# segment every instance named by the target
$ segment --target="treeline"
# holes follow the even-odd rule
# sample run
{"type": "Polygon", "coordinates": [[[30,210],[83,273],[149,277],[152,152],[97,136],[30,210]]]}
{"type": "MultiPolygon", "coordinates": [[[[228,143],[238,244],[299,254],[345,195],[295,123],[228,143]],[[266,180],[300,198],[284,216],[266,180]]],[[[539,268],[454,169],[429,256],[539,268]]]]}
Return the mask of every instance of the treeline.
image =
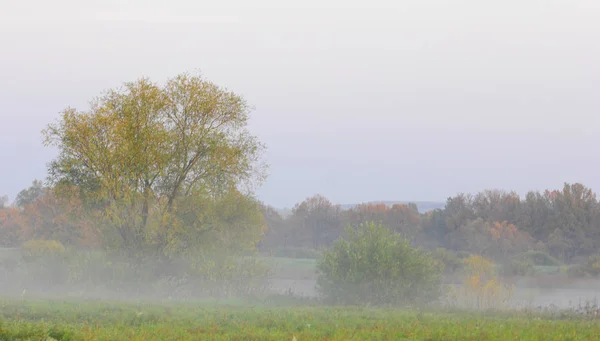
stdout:
{"type": "MultiPolygon", "coordinates": [[[[593,191],[580,183],[567,184],[560,190],[547,190],[543,192],[529,192],[522,198],[517,193],[498,190],[487,190],[474,194],[461,194],[448,198],[444,208],[420,213],[415,204],[397,204],[391,205],[367,203],[357,205],[350,209],[344,209],[320,195],[316,195],[296,205],[289,216],[284,218],[274,208],[264,205],[259,205],[263,217],[264,233],[258,243],[260,251],[282,256],[303,257],[312,257],[344,235],[345,227],[349,225],[355,226],[368,221],[378,222],[410,239],[414,244],[430,250],[441,248],[478,254],[500,261],[516,254],[528,251],[539,251],[547,253],[565,262],[573,262],[597,254],[600,244],[600,205],[593,191]]],[[[20,192],[13,205],[4,204],[0,209],[0,247],[16,247],[29,240],[56,240],[67,246],[92,249],[103,248],[103,240],[94,227],[94,222],[85,214],[83,204],[73,196],[61,196],[38,181],[34,181],[31,187],[20,192]]],[[[244,220],[251,216],[252,204],[246,203],[243,211],[229,212],[230,219],[244,220]]],[[[237,208],[228,206],[229,210],[237,208]]]]}
{"type": "Polygon", "coordinates": [[[487,190],[474,194],[461,194],[448,198],[444,208],[419,213],[416,205],[361,204],[346,210],[319,195],[307,199],[293,207],[292,214],[284,219],[273,208],[263,207],[263,213],[268,229],[260,244],[260,250],[286,256],[293,252],[310,254],[310,250],[327,248],[336,239],[344,235],[344,228],[349,225],[357,225],[366,221],[380,222],[387,227],[408,237],[414,244],[432,250],[439,248],[479,254],[498,261],[504,260],[516,254],[531,251],[538,251],[547,253],[565,262],[576,262],[597,253],[600,245],[600,205],[593,191],[580,183],[570,184],[566,183],[562,189],[530,192],[523,197],[514,192],[499,190],[487,190]]]}

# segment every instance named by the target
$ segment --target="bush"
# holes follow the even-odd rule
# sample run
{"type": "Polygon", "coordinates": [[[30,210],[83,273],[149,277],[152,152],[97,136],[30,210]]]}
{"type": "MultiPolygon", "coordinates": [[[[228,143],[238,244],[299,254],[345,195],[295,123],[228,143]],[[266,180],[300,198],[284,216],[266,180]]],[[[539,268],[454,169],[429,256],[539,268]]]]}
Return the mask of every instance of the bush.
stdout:
{"type": "Polygon", "coordinates": [[[463,265],[464,263],[460,257],[454,252],[443,248],[437,248],[432,254],[433,259],[439,264],[443,266],[444,272],[450,274],[455,273],[463,269],[463,265]]]}
{"type": "Polygon", "coordinates": [[[22,255],[25,261],[32,261],[42,259],[55,259],[60,257],[64,255],[66,250],[64,246],[59,241],[51,240],[29,240],[22,245],[22,255]]]}
{"type": "Polygon", "coordinates": [[[376,226],[373,222],[360,225],[357,229],[350,227],[346,228],[348,240],[338,239],[323,255],[317,262],[317,289],[328,304],[374,305],[386,305],[427,304],[439,298],[441,289],[441,271],[429,254],[412,247],[407,239],[387,229],[381,225],[376,226]]]}

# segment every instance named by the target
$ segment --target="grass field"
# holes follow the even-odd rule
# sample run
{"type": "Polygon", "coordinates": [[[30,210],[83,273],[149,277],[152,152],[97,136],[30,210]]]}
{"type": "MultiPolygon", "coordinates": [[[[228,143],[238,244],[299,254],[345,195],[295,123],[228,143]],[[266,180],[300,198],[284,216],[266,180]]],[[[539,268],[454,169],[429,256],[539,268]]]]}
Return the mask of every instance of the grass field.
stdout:
{"type": "Polygon", "coordinates": [[[0,302],[0,340],[294,340],[444,340],[521,340],[525,341],[540,340],[600,340],[600,323],[588,317],[545,316],[521,313],[510,315],[473,313],[427,312],[349,308],[248,306],[241,303],[228,305],[203,303],[154,304],[116,303],[93,301],[70,302],[60,301],[17,301],[5,300],[0,302]]]}

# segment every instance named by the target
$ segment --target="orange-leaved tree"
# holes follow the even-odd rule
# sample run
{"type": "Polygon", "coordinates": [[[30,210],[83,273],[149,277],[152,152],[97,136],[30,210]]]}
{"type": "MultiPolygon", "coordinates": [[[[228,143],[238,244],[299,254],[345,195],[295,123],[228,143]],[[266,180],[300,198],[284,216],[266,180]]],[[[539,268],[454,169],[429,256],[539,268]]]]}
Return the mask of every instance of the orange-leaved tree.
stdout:
{"type": "Polygon", "coordinates": [[[17,209],[13,207],[5,207],[0,209],[0,247],[13,247],[18,246],[21,238],[22,228],[20,224],[20,216],[21,212],[17,209]]]}
{"type": "Polygon", "coordinates": [[[63,245],[90,248],[96,248],[101,246],[101,240],[89,215],[80,197],[76,188],[71,188],[69,195],[65,195],[66,188],[62,188],[63,193],[58,193],[54,190],[46,187],[41,195],[40,193],[33,201],[24,204],[19,216],[20,225],[22,230],[20,238],[23,242],[29,240],[53,240],[60,241],[63,245]]]}

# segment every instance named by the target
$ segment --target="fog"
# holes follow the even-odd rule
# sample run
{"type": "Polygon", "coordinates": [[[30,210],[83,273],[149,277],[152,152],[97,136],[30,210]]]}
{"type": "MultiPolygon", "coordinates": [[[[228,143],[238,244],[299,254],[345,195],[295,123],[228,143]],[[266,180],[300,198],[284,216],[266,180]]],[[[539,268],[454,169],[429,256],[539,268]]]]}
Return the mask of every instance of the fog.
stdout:
{"type": "Polygon", "coordinates": [[[505,288],[514,287],[507,304],[512,308],[574,308],[596,301],[600,284],[600,205],[593,190],[600,188],[594,144],[600,133],[600,44],[600,3],[594,0],[526,1],[351,1],[255,2],[149,1],[9,1],[3,3],[0,18],[0,154],[3,160],[0,175],[0,211],[0,296],[13,299],[44,298],[181,301],[241,298],[251,303],[326,304],[319,286],[319,263],[336,242],[348,236],[344,228],[377,221],[426,252],[440,269],[443,294],[432,306],[443,309],[462,302],[445,303],[446,291],[469,289],[469,279],[478,276],[505,288]],[[249,119],[239,102],[201,83],[172,81],[181,72],[192,72],[244,98],[249,104],[249,119]],[[489,260],[493,275],[472,275],[467,265],[471,255],[489,260]],[[144,78],[166,86],[147,96],[139,82],[133,92],[122,84],[144,78]],[[100,120],[70,120],[60,114],[67,108],[90,110],[100,120]],[[93,107],[89,102],[107,90],[121,88],[125,94],[93,107]],[[58,122],[54,133],[55,145],[44,146],[41,131],[58,122]],[[250,194],[239,189],[245,181],[259,184],[250,194]],[[270,166],[260,177],[257,159],[270,166]],[[251,137],[267,147],[262,155],[251,137]]]}
{"type": "MultiPolygon", "coordinates": [[[[173,271],[163,263],[145,263],[146,269],[152,268],[153,278],[149,281],[145,274],[115,275],[120,270],[117,266],[110,271],[97,267],[98,264],[87,264],[88,269],[68,269],[62,262],[52,263],[21,263],[18,268],[11,267],[10,257],[20,258],[17,250],[1,249],[2,276],[0,282],[2,289],[1,299],[38,300],[101,300],[108,301],[170,303],[185,302],[212,303],[241,301],[248,305],[271,304],[288,306],[321,305],[321,297],[317,289],[316,273],[312,270],[299,271],[275,265],[272,272],[267,277],[249,280],[242,276],[220,281],[206,281],[173,271]],[[84,272],[87,277],[67,278],[84,272]]],[[[599,279],[572,279],[567,281],[558,277],[533,277],[523,278],[513,282],[515,288],[505,309],[540,311],[557,311],[566,310],[587,313],[586,309],[598,310],[599,279]]],[[[432,306],[443,309],[451,307],[475,308],[471,306],[462,306],[460,301],[449,305],[445,303],[439,303],[432,306]]]]}

